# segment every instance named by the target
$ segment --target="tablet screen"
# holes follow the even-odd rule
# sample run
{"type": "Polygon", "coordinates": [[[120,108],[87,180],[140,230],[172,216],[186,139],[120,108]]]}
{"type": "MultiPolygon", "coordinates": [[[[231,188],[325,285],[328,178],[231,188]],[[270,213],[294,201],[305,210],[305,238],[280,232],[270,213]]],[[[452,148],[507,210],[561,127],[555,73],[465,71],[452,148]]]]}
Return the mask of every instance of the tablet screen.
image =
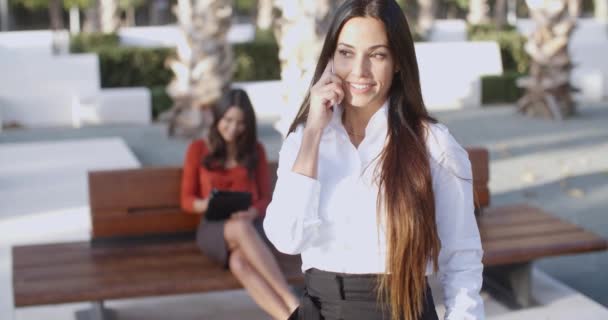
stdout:
{"type": "Polygon", "coordinates": [[[227,219],[235,212],[249,209],[252,202],[252,196],[250,192],[244,192],[226,191],[213,189],[211,193],[208,207],[205,216],[207,220],[214,221],[218,221],[227,219]]]}

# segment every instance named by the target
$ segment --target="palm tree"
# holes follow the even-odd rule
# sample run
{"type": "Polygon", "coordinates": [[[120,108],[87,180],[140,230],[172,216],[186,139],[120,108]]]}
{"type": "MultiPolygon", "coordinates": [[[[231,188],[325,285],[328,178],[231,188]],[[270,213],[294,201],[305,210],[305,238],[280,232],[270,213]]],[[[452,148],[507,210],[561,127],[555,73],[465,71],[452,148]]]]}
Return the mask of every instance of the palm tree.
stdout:
{"type": "Polygon", "coordinates": [[[549,117],[560,120],[575,113],[575,104],[572,97],[572,87],[570,83],[570,72],[573,67],[568,50],[569,43],[571,34],[576,24],[576,16],[569,14],[568,0],[526,0],[531,16],[536,23],[536,28],[529,38],[524,50],[531,56],[530,75],[518,80],[518,85],[526,90],[525,94],[518,102],[518,110],[523,113],[534,116],[549,117]]]}
{"type": "Polygon", "coordinates": [[[295,115],[312,78],[323,40],[329,28],[333,14],[342,1],[322,0],[275,0],[275,7],[281,11],[281,16],[276,19],[273,27],[276,38],[279,44],[279,58],[281,65],[281,77],[284,87],[283,97],[285,102],[281,118],[275,126],[281,133],[285,135],[289,126],[295,115]]]}
{"type": "Polygon", "coordinates": [[[119,11],[119,0],[93,0],[91,5],[85,12],[85,24],[84,29],[88,32],[100,32],[109,33],[114,32],[118,29],[120,24],[119,11]]]}
{"type": "Polygon", "coordinates": [[[60,0],[50,0],[49,3],[49,16],[51,24],[51,28],[53,31],[57,31],[63,29],[64,25],[62,15],[62,1],[60,0]]]}
{"type": "Polygon", "coordinates": [[[608,0],[594,0],[594,12],[595,18],[599,20],[604,22],[608,21],[608,0]]]}
{"type": "Polygon", "coordinates": [[[437,0],[417,0],[419,10],[419,14],[416,26],[417,31],[423,38],[427,36],[431,30],[435,20],[437,8],[437,0]]]}
{"type": "Polygon", "coordinates": [[[469,14],[467,15],[467,19],[468,23],[474,25],[486,23],[489,21],[488,11],[489,11],[488,0],[469,0],[469,14]]]}
{"type": "Polygon", "coordinates": [[[258,0],[258,3],[256,15],[256,24],[258,29],[263,30],[269,30],[272,26],[273,0],[258,0]]]}
{"type": "Polygon", "coordinates": [[[203,115],[206,110],[216,102],[229,87],[234,72],[232,47],[227,40],[227,35],[231,25],[232,7],[232,0],[179,0],[174,10],[184,35],[183,41],[178,44],[176,57],[167,60],[167,64],[174,73],[174,77],[167,89],[168,94],[173,98],[174,106],[160,117],[169,122],[169,132],[171,136],[176,134],[190,136],[198,134],[207,124],[203,115]]]}

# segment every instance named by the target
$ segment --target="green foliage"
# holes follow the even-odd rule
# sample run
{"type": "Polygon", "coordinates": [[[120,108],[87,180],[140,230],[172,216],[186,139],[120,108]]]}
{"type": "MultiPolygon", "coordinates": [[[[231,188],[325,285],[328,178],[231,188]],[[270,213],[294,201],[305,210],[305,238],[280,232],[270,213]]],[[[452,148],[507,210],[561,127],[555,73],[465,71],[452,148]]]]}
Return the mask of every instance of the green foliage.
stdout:
{"type": "Polygon", "coordinates": [[[76,7],[82,9],[87,8],[93,4],[92,0],[63,0],[63,5],[65,9],[69,9],[72,7],[76,7]]]}
{"type": "Polygon", "coordinates": [[[272,32],[257,30],[254,42],[247,43],[235,44],[233,48],[235,55],[235,61],[236,67],[234,77],[234,81],[247,81],[280,79],[280,63],[278,57],[279,48],[272,32]]]}
{"type": "Polygon", "coordinates": [[[469,40],[476,41],[496,41],[500,48],[504,72],[510,72],[527,73],[530,65],[530,60],[524,49],[526,38],[520,34],[512,27],[508,27],[504,30],[499,30],[493,25],[480,25],[476,26],[469,26],[468,34],[469,40]]]}
{"type": "MultiPolygon", "coordinates": [[[[9,2],[13,5],[20,5],[29,10],[45,9],[49,7],[49,0],[12,0],[9,2]]],[[[62,0],[63,7],[67,9],[71,8],[73,6],[80,8],[87,8],[92,4],[92,0],[62,0]]]]}
{"type": "Polygon", "coordinates": [[[22,6],[27,9],[33,10],[40,9],[48,8],[49,4],[49,0],[11,0],[10,3],[12,5],[18,5],[22,6]]]}
{"type": "Polygon", "coordinates": [[[142,6],[145,2],[145,0],[119,0],[119,2],[118,4],[120,9],[125,10],[129,8],[129,7],[133,7],[136,8],[142,6]]]}
{"type": "Polygon", "coordinates": [[[70,40],[70,51],[74,53],[87,52],[93,51],[100,48],[105,47],[115,47],[119,46],[119,38],[117,34],[91,33],[80,33],[80,34],[72,36],[70,40]]]}
{"type": "Polygon", "coordinates": [[[256,10],[257,2],[256,0],[234,0],[234,4],[233,9],[237,14],[242,15],[251,15],[256,10]]]}
{"type": "Polygon", "coordinates": [[[516,80],[523,75],[515,72],[506,72],[502,75],[498,76],[485,76],[481,78],[482,86],[482,104],[503,103],[515,103],[523,94],[523,89],[516,87],[516,80]]]}
{"type": "Polygon", "coordinates": [[[95,51],[99,56],[102,87],[118,87],[141,86],[151,87],[161,85],[167,85],[173,76],[171,71],[165,67],[165,62],[168,57],[173,54],[174,50],[169,48],[149,48],[127,47],[100,47],[95,51]]]}
{"type": "Polygon", "coordinates": [[[170,109],[173,104],[173,101],[166,91],[166,86],[155,86],[150,88],[152,104],[152,115],[154,120],[163,112],[170,109]]]}

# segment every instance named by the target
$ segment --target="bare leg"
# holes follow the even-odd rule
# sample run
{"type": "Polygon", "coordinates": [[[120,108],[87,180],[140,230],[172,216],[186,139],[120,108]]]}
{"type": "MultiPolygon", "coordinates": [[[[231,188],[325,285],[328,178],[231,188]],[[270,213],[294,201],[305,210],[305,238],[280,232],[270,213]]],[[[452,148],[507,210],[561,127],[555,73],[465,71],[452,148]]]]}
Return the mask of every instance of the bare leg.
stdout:
{"type": "Polygon", "coordinates": [[[274,256],[270,250],[260,237],[252,224],[248,221],[241,219],[235,219],[227,222],[225,226],[225,237],[230,248],[239,249],[247,259],[247,261],[268,283],[275,291],[290,311],[295,310],[300,303],[290,290],[281,270],[278,265],[274,256]]]}
{"type": "Polygon", "coordinates": [[[243,285],[255,302],[265,311],[275,319],[287,319],[290,315],[289,311],[280,298],[275,292],[254,268],[253,269],[240,249],[236,249],[231,252],[229,263],[229,267],[232,272],[243,285]]]}

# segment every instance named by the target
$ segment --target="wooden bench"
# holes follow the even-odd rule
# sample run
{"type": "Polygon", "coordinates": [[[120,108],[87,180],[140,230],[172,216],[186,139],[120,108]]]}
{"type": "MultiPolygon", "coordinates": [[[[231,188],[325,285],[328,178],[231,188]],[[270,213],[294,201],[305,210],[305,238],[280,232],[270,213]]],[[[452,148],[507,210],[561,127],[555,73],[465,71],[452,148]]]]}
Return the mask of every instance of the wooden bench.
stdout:
{"type": "MultiPolygon", "coordinates": [[[[193,232],[198,222],[195,216],[183,213],[179,207],[179,196],[181,168],[163,167],[89,172],[89,190],[92,224],[92,241],[22,246],[13,247],[13,290],[15,307],[74,302],[92,301],[98,317],[105,314],[103,300],[201,292],[241,288],[232,275],[200,254],[193,241],[193,232]]],[[[485,266],[484,285],[498,293],[508,294],[514,292],[514,300],[521,305],[530,305],[532,301],[529,291],[530,263],[537,259],[545,257],[601,250],[608,248],[605,240],[571,223],[559,219],[539,209],[526,205],[514,205],[494,208],[490,207],[488,156],[486,149],[468,148],[473,168],[475,197],[484,253],[483,261],[485,266]]],[[[290,283],[301,283],[303,279],[300,269],[300,257],[284,255],[275,251],[281,266],[290,283]]],[[[271,164],[270,172],[276,173],[276,164],[271,164]]]]}

